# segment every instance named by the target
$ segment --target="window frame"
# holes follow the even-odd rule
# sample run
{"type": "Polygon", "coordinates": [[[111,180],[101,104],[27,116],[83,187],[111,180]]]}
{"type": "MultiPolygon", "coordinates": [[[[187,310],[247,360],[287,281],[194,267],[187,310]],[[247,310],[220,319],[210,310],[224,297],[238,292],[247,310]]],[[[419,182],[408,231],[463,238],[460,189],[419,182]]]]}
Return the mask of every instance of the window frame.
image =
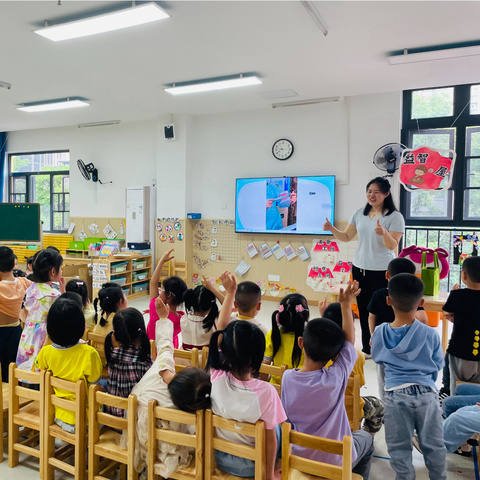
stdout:
{"type": "MultiPolygon", "coordinates": [[[[39,176],[49,176],[50,191],[49,195],[50,201],[50,229],[41,228],[44,233],[63,234],[68,232],[68,228],[64,229],[53,229],[55,212],[64,214],[68,212],[70,215],[70,210],[55,210],[55,198],[61,194],[65,200],[65,192],[54,192],[54,176],[66,176],[70,177],[70,169],[66,170],[39,171],[23,172],[12,172],[12,157],[26,155],[40,155],[62,153],[66,153],[70,154],[70,150],[50,150],[46,151],[20,152],[10,152],[7,154],[8,172],[8,203],[31,203],[31,183],[32,177],[39,176]],[[25,178],[26,184],[25,189],[25,193],[16,193],[12,192],[13,180],[16,178],[25,178]],[[13,195],[25,195],[25,202],[12,201],[13,195]]],[[[65,201],[63,205],[65,209],[65,201]]],[[[71,195],[69,190],[68,195],[71,195]]]]}
{"type": "Polygon", "coordinates": [[[453,215],[451,219],[416,219],[408,218],[410,194],[402,187],[400,193],[400,208],[408,226],[433,226],[466,228],[471,227],[480,227],[480,219],[476,220],[465,218],[464,206],[465,202],[465,193],[467,186],[466,132],[468,127],[480,127],[480,114],[470,114],[471,86],[480,84],[478,83],[451,86],[442,86],[409,90],[403,91],[403,101],[401,142],[411,149],[410,138],[411,134],[419,130],[429,130],[445,128],[455,128],[455,150],[457,155],[454,174],[451,189],[453,193],[453,215]],[[412,98],[413,92],[428,90],[434,90],[453,87],[453,115],[446,117],[436,117],[412,119],[412,98]]]}

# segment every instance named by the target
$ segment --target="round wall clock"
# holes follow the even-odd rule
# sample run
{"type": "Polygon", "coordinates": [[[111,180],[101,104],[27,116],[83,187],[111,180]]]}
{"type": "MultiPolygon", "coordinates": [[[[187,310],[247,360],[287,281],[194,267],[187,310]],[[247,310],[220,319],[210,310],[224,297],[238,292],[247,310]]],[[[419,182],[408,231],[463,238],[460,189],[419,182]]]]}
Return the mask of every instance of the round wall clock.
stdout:
{"type": "Polygon", "coordinates": [[[286,160],[292,156],[294,149],[293,143],[287,139],[279,139],[273,144],[272,149],[272,153],[275,158],[282,161],[286,160]]]}

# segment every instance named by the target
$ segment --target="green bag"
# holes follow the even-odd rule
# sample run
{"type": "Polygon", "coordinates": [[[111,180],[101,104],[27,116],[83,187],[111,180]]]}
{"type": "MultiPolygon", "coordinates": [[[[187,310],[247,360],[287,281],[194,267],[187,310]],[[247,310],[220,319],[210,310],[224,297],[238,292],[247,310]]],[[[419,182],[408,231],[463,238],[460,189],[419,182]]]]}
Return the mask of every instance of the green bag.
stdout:
{"type": "Polygon", "coordinates": [[[426,252],[422,252],[421,273],[421,278],[425,286],[424,295],[432,296],[438,294],[440,290],[440,270],[438,256],[437,252],[434,252],[434,267],[428,267],[426,260],[426,252]]]}

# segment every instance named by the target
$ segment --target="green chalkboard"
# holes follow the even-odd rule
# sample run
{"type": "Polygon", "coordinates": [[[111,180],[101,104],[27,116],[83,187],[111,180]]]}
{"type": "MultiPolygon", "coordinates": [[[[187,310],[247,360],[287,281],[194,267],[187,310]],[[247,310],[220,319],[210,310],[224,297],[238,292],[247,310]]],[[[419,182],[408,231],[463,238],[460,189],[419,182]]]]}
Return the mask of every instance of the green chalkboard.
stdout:
{"type": "Polygon", "coordinates": [[[36,203],[0,203],[0,241],[41,242],[40,205],[36,203]]]}

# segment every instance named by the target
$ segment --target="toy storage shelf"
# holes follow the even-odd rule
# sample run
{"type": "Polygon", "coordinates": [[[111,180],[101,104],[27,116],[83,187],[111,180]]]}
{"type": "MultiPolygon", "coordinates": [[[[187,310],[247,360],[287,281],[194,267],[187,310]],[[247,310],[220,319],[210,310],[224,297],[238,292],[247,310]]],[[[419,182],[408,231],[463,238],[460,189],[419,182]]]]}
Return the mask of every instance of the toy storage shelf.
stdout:
{"type": "Polygon", "coordinates": [[[120,284],[126,295],[129,299],[149,295],[149,284],[152,273],[152,255],[145,256],[133,254],[124,253],[110,257],[92,257],[93,281],[93,297],[96,297],[100,288],[103,283],[116,281],[120,284]]]}
{"type": "Polygon", "coordinates": [[[78,258],[85,259],[89,258],[90,255],[91,257],[91,252],[88,250],[84,250],[66,249],[66,257],[69,258],[78,258]]]}

